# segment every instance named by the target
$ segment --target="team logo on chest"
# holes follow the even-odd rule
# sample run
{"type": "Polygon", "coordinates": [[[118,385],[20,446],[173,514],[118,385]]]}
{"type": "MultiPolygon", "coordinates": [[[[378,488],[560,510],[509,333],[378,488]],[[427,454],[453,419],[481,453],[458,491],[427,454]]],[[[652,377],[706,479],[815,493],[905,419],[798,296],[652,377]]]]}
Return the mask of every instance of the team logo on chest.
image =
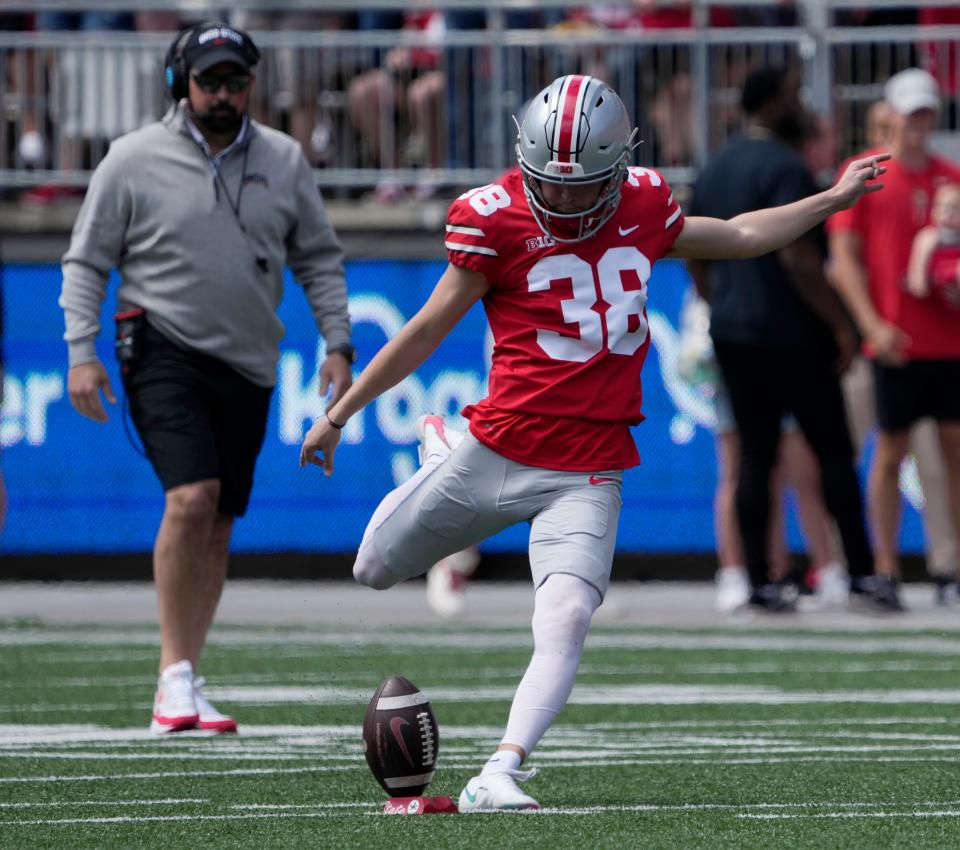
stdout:
{"type": "Polygon", "coordinates": [[[528,238],[525,242],[527,251],[529,252],[554,247],[556,244],[555,240],[550,236],[546,235],[535,236],[537,237],[528,238]]]}

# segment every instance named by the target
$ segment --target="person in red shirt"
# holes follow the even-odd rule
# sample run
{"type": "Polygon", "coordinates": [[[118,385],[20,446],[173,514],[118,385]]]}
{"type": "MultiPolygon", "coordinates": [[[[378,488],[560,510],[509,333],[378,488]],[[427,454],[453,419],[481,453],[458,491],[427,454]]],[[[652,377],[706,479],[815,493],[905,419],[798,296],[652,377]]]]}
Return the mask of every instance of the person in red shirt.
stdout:
{"type": "Polygon", "coordinates": [[[531,569],[536,590],[533,619],[534,655],[517,691],[500,748],[460,793],[460,811],[533,809],[539,804],[516,785],[534,774],[518,770],[570,695],[588,626],[607,589],[614,551],[623,471],[640,461],[629,428],[642,420],[640,372],[651,342],[645,304],[652,266],[661,256],[726,258],[759,255],[784,246],[831,214],[880,189],[885,155],[873,155],[852,164],[831,189],[788,205],[743,214],[730,220],[684,216],[667,182],[655,170],[628,167],[637,135],[618,94],[596,78],[575,75],[558,78],[530,101],[516,140],[520,170],[507,173],[500,182],[470,190],[452,203],[445,229],[449,263],[426,304],[371,361],[351,389],[310,428],[301,447],[300,465],[316,464],[329,476],[341,431],[348,418],[417,369],[473,304],[482,300],[495,339],[488,397],[464,409],[470,432],[448,456],[430,452],[418,473],[384,498],[366,529],[353,570],[357,581],[379,590],[425,572],[435,562],[516,523],[529,522],[531,569]]]}
{"type": "Polygon", "coordinates": [[[932,295],[942,300],[940,305],[950,309],[960,309],[960,281],[957,276],[960,271],[960,184],[948,183],[940,186],[933,200],[930,225],[919,231],[913,242],[909,263],[907,285],[909,293],[918,298],[926,298],[932,295]]]}
{"type": "Polygon", "coordinates": [[[912,67],[889,78],[884,96],[892,110],[889,139],[891,154],[882,204],[875,197],[831,217],[828,223],[834,280],[863,334],[865,354],[872,359],[879,432],[869,473],[868,500],[875,541],[875,571],[895,578],[899,574],[898,545],[901,505],[898,483],[900,463],[905,458],[913,425],[924,416],[935,420],[947,467],[949,497],[955,537],[960,530],[960,364],[960,313],[943,307],[937,299],[917,297],[909,292],[906,275],[915,236],[928,224],[933,198],[941,185],[960,181],[960,168],[928,151],[928,139],[936,123],[940,102],[937,83],[928,72],[912,67]]]}

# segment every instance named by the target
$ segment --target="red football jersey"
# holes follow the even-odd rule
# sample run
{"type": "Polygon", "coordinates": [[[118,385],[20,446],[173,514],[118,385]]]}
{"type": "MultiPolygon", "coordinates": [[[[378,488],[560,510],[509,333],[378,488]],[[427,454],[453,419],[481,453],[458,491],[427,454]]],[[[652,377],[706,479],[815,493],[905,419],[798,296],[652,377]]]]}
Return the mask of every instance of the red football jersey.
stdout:
{"type": "MultiPolygon", "coordinates": [[[[917,299],[907,291],[905,281],[913,240],[919,230],[928,225],[933,196],[942,184],[960,182],[960,169],[948,161],[931,155],[923,170],[910,170],[895,159],[884,163],[887,172],[883,177],[884,191],[863,195],[854,206],[831,216],[827,222],[828,233],[851,231],[861,236],[861,258],[867,271],[870,297],[879,315],[907,333],[912,340],[905,350],[910,359],[960,359],[960,326],[955,312],[943,310],[937,299],[917,299]]],[[[876,148],[863,154],[858,158],[879,152],[876,148]]],[[[867,356],[873,356],[872,350],[865,345],[867,356]]],[[[842,174],[849,160],[837,172],[842,174]]]]}
{"type": "Polygon", "coordinates": [[[463,411],[476,438],[507,458],[537,467],[569,471],[594,471],[632,467],[640,461],[628,427],[641,421],[641,371],[650,343],[646,312],[647,288],[653,263],[668,252],[683,227],[683,214],[664,178],[653,170],[631,167],[615,214],[594,236],[577,243],[558,243],[541,231],[525,199],[520,169],[507,173],[500,182],[468,191],[453,203],[448,214],[445,243],[451,263],[482,273],[492,286],[483,302],[495,341],[487,398],[463,411]]]}

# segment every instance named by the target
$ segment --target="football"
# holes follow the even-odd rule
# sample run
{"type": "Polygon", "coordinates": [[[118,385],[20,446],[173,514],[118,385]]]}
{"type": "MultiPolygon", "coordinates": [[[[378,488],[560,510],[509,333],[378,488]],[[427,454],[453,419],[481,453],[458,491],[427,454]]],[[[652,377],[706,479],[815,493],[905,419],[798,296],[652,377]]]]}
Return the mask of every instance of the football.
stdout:
{"type": "Polygon", "coordinates": [[[388,795],[408,797],[420,795],[434,776],[439,743],[439,737],[435,718],[428,699],[407,679],[401,676],[391,676],[384,680],[377,689],[367,708],[363,726],[363,746],[366,759],[372,773],[388,795]]]}

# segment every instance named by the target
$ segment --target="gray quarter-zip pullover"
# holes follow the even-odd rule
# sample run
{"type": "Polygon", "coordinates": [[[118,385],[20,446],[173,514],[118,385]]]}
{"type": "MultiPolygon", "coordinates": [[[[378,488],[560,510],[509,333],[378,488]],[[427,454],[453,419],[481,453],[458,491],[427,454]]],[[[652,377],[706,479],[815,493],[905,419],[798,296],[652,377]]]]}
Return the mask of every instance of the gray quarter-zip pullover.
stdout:
{"type": "Polygon", "coordinates": [[[74,227],[70,247],[63,259],[63,285],[59,304],[64,309],[71,366],[97,359],[94,342],[100,327],[99,316],[111,268],[117,267],[122,278],[117,298],[122,305],[144,308],[149,323],[177,344],[220,359],[260,386],[272,386],[284,327],[275,313],[282,297],[283,269],[287,263],[306,294],[319,330],[331,349],[351,342],[342,252],[301,149],[292,138],[251,121],[231,148],[214,164],[192,135],[180,107],[173,107],[164,119],[116,139],[95,171],[74,227]]]}

